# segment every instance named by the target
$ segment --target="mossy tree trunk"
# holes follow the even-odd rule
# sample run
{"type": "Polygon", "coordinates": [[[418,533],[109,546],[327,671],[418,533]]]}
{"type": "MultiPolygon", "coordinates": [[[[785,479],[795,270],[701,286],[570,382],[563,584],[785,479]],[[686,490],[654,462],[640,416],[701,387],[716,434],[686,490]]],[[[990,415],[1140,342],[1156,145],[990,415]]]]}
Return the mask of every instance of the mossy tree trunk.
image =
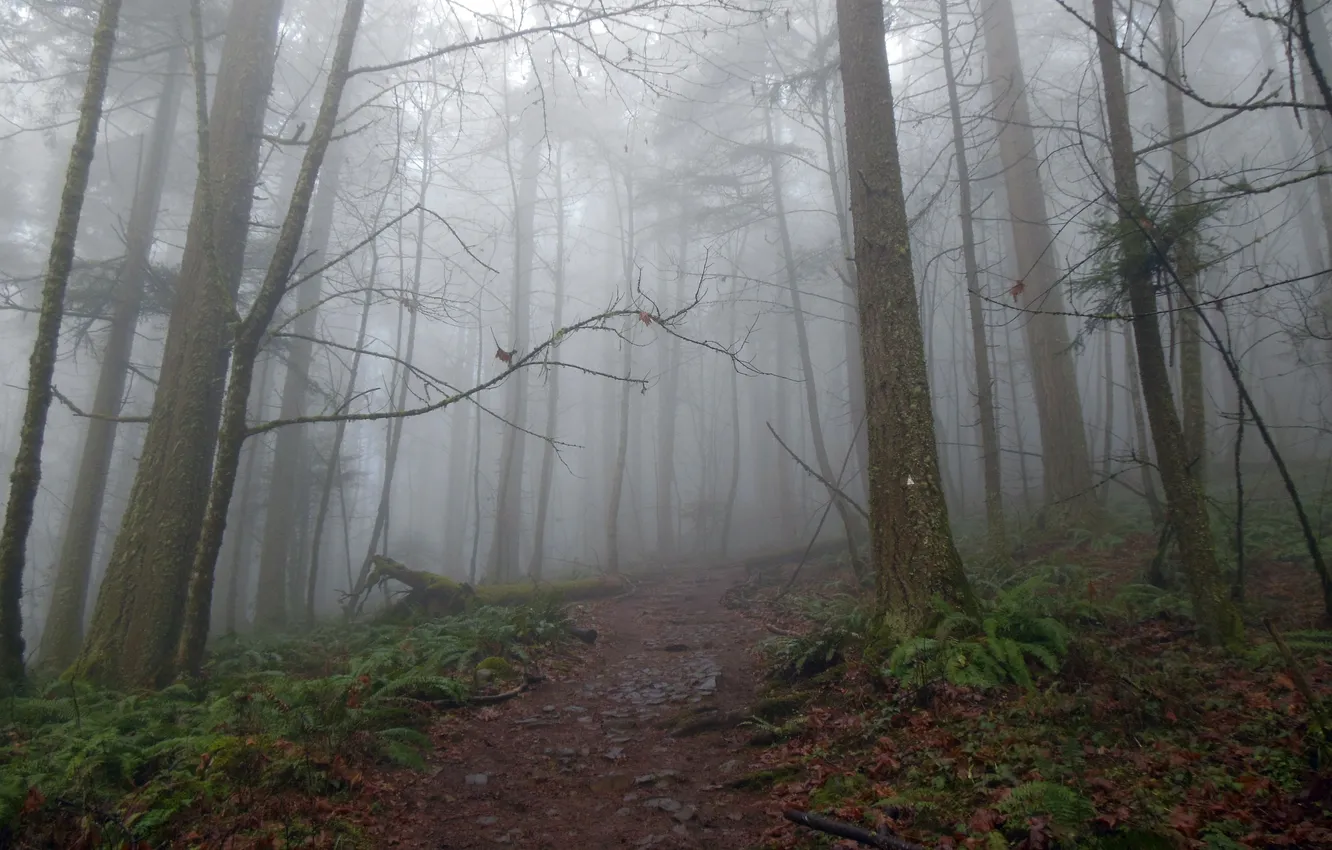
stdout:
{"type": "Polygon", "coordinates": [[[1063,313],[1066,309],[1056,262],[1055,244],[1039,169],[1041,159],[1034,137],[1011,0],[982,0],[981,8],[990,81],[995,101],[994,109],[1019,278],[1010,283],[1019,307],[1032,313],[1023,319],[1041,438],[1045,506],[1060,521],[1078,522],[1095,519],[1099,511],[1092,482],[1092,469],[1068,329],[1063,313]]]}
{"type": "Polygon", "coordinates": [[[54,394],[52,385],[68,281],[75,258],[75,246],[93,160],[122,6],[121,0],[103,0],[92,39],[87,76],[45,274],[34,345],[29,362],[27,393],[19,440],[10,479],[10,490],[0,542],[0,680],[18,681],[23,678],[25,645],[22,633],[22,583],[28,543],[41,476],[41,456],[50,404],[54,394]]]}
{"type": "Polygon", "coordinates": [[[112,301],[113,305],[93,402],[77,471],[68,500],[69,508],[54,577],[49,614],[44,625],[40,653],[40,665],[55,672],[63,670],[76,658],[83,640],[83,629],[94,554],[117,433],[116,418],[121,412],[144,286],[149,272],[149,259],[176,127],[185,59],[184,49],[175,49],[169,56],[126,230],[126,252],[112,301]]]}
{"type": "Polygon", "coordinates": [[[939,0],[940,28],[943,62],[953,136],[954,157],[958,180],[963,256],[971,332],[982,451],[988,538],[988,546],[992,555],[1006,555],[1008,547],[1003,499],[997,421],[988,341],[980,292],[980,277],[976,246],[971,180],[966,139],[953,63],[947,0],[939,0]]]}
{"type": "Polygon", "coordinates": [[[239,283],[252,206],[267,102],[274,71],[282,0],[235,0],[230,12],[211,114],[200,126],[200,172],[155,399],[130,498],[95,608],[87,639],[76,665],[78,673],[111,686],[152,687],[172,678],[176,648],[184,621],[190,571],[207,507],[235,312],[235,292],[239,283]]]}
{"type": "Polygon", "coordinates": [[[1157,450],[1170,520],[1177,539],[1196,619],[1207,641],[1236,647],[1243,641],[1243,622],[1228,596],[1217,562],[1206,503],[1187,451],[1185,437],[1170,389],[1154,290],[1152,234],[1141,224],[1145,215],[1139,194],[1130,118],[1115,35],[1113,0],[1092,0],[1106,105],[1117,208],[1123,231],[1121,274],[1128,292],[1145,404],[1157,450]]]}
{"type": "Polygon", "coordinates": [[[197,675],[201,667],[208,633],[216,562],[220,550],[247,429],[247,407],[257,357],[292,277],[320,171],[334,132],[365,0],[347,0],[322,102],[304,155],[291,204],[277,237],[274,254],[250,310],[237,328],[217,451],[217,463],[210,484],[206,516],[191,566],[187,611],[176,658],[176,669],[185,675],[197,675]]]}
{"type": "Polygon", "coordinates": [[[909,245],[908,220],[902,187],[881,0],[838,0],[849,171],[856,176],[851,191],[869,434],[871,539],[876,571],[878,602],[890,629],[899,634],[915,633],[930,617],[930,599],[937,595],[967,611],[975,612],[976,603],[952,539],[940,474],[923,341],[909,245]]]}

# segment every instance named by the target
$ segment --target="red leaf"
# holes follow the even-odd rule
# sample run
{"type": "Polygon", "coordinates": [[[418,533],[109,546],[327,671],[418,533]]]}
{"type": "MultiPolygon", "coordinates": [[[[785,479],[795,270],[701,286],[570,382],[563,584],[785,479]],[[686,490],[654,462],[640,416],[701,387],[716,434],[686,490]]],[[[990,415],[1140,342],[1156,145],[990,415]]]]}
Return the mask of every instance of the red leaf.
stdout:
{"type": "Polygon", "coordinates": [[[1015,302],[1016,302],[1018,298],[1025,290],[1025,281],[1019,278],[1010,289],[1009,292],[1015,302]]]}
{"type": "Polygon", "coordinates": [[[652,325],[652,317],[648,313],[644,311],[640,311],[639,316],[640,320],[646,325],[652,325]]]}
{"type": "Polygon", "coordinates": [[[34,786],[29,788],[24,803],[22,811],[26,814],[30,814],[39,810],[44,804],[46,799],[42,792],[34,786]]]}
{"type": "Polygon", "coordinates": [[[516,350],[512,352],[499,348],[495,354],[495,358],[506,363],[510,363],[516,350]]]}

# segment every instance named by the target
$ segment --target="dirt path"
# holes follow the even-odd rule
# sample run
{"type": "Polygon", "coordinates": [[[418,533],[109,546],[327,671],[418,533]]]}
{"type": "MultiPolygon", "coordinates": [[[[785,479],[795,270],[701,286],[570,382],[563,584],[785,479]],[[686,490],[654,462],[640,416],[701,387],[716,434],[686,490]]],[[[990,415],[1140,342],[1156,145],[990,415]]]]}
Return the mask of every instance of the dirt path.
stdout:
{"type": "Polygon", "coordinates": [[[743,575],[727,569],[676,574],[621,598],[578,606],[576,620],[599,630],[599,640],[561,680],[550,681],[507,703],[452,716],[437,732],[437,748],[424,775],[401,790],[402,798],[386,808],[391,820],[385,845],[412,848],[475,848],[510,846],[533,850],[561,850],[630,847],[747,849],[779,822],[761,797],[725,789],[724,782],[748,770],[753,751],[744,747],[747,729],[714,730],[687,737],[671,737],[663,721],[695,708],[740,709],[752,702],[757,677],[752,650],[765,633],[719,603],[723,592],[743,575]]]}

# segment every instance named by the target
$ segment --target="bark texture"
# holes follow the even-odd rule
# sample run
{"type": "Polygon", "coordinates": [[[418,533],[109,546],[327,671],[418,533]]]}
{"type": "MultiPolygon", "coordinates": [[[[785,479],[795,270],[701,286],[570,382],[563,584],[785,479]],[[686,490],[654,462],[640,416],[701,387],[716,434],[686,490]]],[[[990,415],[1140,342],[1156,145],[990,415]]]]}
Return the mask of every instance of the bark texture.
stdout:
{"type": "Polygon", "coordinates": [[[838,0],[849,171],[853,176],[851,197],[859,287],[859,305],[869,430],[871,540],[876,569],[878,601],[890,629],[902,635],[918,630],[930,616],[929,601],[936,595],[973,613],[977,606],[951,536],[939,468],[921,328],[909,246],[908,226],[896,141],[893,100],[884,35],[883,3],[878,0],[838,0]]]}
{"type": "Polygon", "coordinates": [[[126,253],[112,300],[112,311],[88,425],[72,490],[69,496],[69,513],[63,535],[53,583],[51,605],[41,640],[40,665],[57,673],[75,660],[81,646],[92,565],[117,432],[115,418],[120,415],[157,219],[176,126],[186,54],[179,48],[172,51],[168,61],[126,231],[126,253]]]}
{"type": "Polygon", "coordinates": [[[22,581],[26,559],[26,549],[41,477],[41,456],[50,404],[53,397],[52,386],[67,287],[75,256],[75,245],[90,174],[122,5],[121,0],[103,0],[93,37],[88,71],[43,284],[34,348],[30,357],[27,397],[12,471],[3,531],[0,535],[0,679],[20,680],[24,672],[25,643],[22,634],[22,581]]]}
{"type": "Polygon", "coordinates": [[[235,292],[240,276],[258,166],[263,119],[273,76],[282,0],[236,0],[229,16],[210,118],[203,129],[208,153],[196,191],[160,378],[130,499],[93,614],[89,634],[77,663],[79,673],[109,685],[152,688],[172,676],[175,649],[183,623],[190,569],[207,506],[235,309],[235,292]]]}
{"type": "Polygon", "coordinates": [[[321,168],[334,131],[365,0],[347,0],[322,103],[301,166],[291,205],[279,231],[274,254],[250,311],[237,329],[217,449],[217,465],[211,480],[206,513],[190,571],[186,617],[176,654],[176,669],[189,676],[199,675],[208,633],[216,563],[225,530],[227,511],[234,489],[247,430],[247,407],[257,357],[291,279],[321,168]]]}

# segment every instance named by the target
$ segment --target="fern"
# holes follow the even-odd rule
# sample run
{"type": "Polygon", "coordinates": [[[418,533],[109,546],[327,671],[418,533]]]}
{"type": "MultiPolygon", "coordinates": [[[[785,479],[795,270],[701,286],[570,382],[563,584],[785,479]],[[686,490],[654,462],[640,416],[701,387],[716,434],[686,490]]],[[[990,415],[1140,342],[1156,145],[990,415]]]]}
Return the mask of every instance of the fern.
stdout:
{"type": "Polygon", "coordinates": [[[1055,827],[1067,833],[1075,833],[1081,830],[1096,814],[1093,804],[1075,790],[1060,784],[1049,782],[1029,782],[1013,788],[1011,794],[998,804],[997,808],[1002,813],[1011,817],[1029,817],[1037,815],[1048,815],[1055,827]]]}
{"type": "Polygon", "coordinates": [[[1030,667],[1034,662],[1051,673],[1058,671],[1067,652],[1069,635],[1066,627],[1049,614],[1053,606],[1044,592],[1049,586],[1041,577],[1033,577],[997,595],[979,617],[936,603],[940,616],[932,637],[917,636],[900,643],[888,658],[887,672],[902,681],[922,685],[929,680],[942,679],[957,685],[986,689],[1007,684],[1016,684],[1030,690],[1035,688],[1030,667]]]}
{"type": "Polygon", "coordinates": [[[431,741],[423,732],[432,706],[464,703],[475,664],[491,657],[518,665],[537,647],[565,639],[570,623],[557,599],[546,596],[517,608],[483,608],[407,628],[396,626],[325,627],[299,637],[223,641],[208,663],[204,686],[177,684],[152,694],[121,695],[80,682],[49,682],[33,694],[0,700],[0,835],[17,834],[55,809],[31,814],[30,789],[49,800],[75,800],[88,810],[103,813],[116,842],[157,844],[173,836],[185,814],[232,797],[236,788],[295,787],[322,794],[340,785],[328,767],[337,759],[369,758],[420,768],[431,741]]]}

